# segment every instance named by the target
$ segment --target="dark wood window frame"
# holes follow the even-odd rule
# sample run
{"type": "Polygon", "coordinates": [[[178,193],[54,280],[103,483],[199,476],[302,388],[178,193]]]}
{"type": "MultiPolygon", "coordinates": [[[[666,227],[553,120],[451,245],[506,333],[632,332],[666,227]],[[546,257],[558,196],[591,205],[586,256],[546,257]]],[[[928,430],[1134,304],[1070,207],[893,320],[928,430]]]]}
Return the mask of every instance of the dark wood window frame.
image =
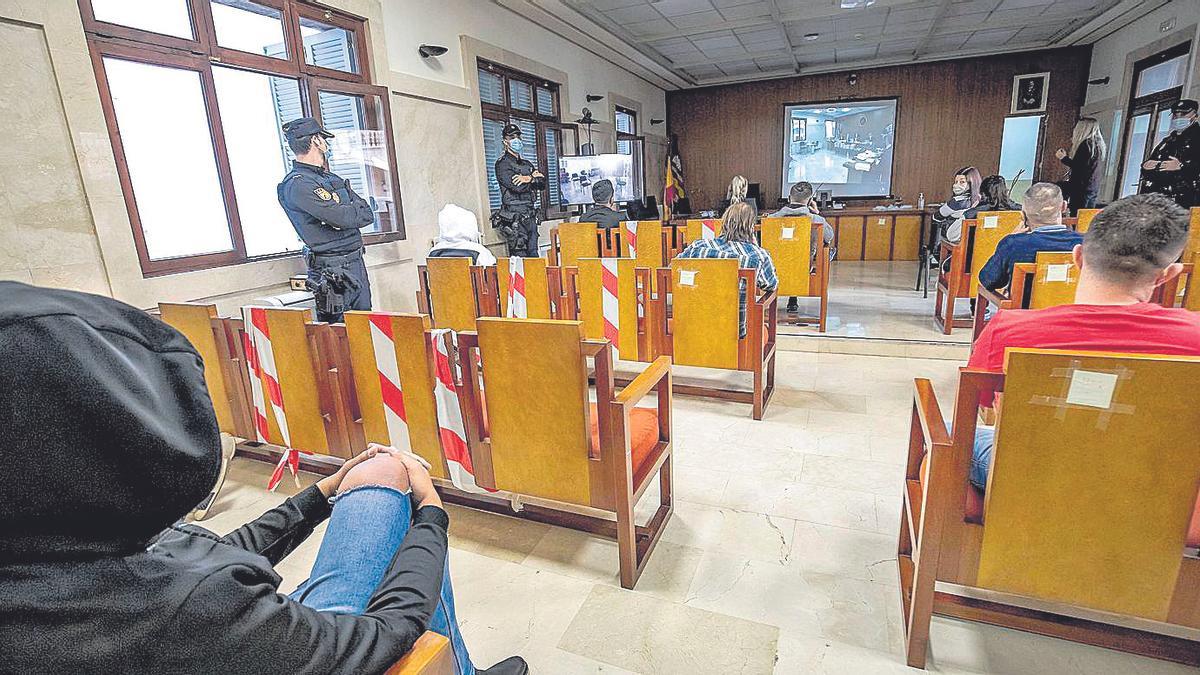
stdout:
{"type": "Polygon", "coordinates": [[[389,162],[389,183],[395,206],[391,219],[380,222],[384,231],[363,235],[367,245],[405,239],[405,234],[388,87],[372,85],[366,19],[303,0],[253,0],[258,4],[280,10],[288,58],[277,58],[218,46],[210,0],[187,0],[194,41],[97,20],[90,0],[78,0],[105,116],[143,275],[149,277],[299,255],[294,251],[251,257],[247,255],[213,77],[213,66],[231,68],[297,80],[304,115],[319,117],[319,92],[378,97],[384,118],[371,120],[377,122],[386,139],[389,162]],[[150,260],[103,61],[106,57],[193,71],[199,74],[233,249],[229,251],[156,260],[150,260]],[[309,64],[305,60],[299,19],[311,19],[349,31],[354,37],[356,74],[309,64]]]}
{"type": "Polygon", "coordinates": [[[641,169],[641,179],[640,190],[642,194],[639,198],[645,201],[646,181],[647,176],[645,156],[646,141],[645,136],[639,133],[640,121],[638,112],[623,106],[615,105],[613,125],[616,144],[622,141],[627,141],[631,143],[631,152],[640,154],[635,156],[641,169]],[[618,113],[630,116],[633,121],[633,133],[617,131],[616,117],[618,113]]]}
{"type": "MultiPolygon", "coordinates": [[[[549,168],[544,136],[547,130],[555,131],[559,157],[563,156],[563,136],[566,131],[577,132],[577,125],[561,123],[561,107],[560,84],[483,59],[478,59],[477,67],[502,77],[501,90],[504,104],[497,104],[481,101],[482,118],[507,124],[511,117],[535,123],[535,127],[538,162],[549,178],[549,168]],[[532,98],[532,111],[523,110],[512,106],[509,84],[510,79],[530,85],[532,98]],[[537,92],[539,88],[549,90],[552,96],[553,114],[547,115],[538,112],[537,92]]],[[[540,195],[543,214],[548,217],[563,217],[569,213],[563,204],[552,205],[549,199],[550,192],[548,182],[547,187],[540,191],[540,195]]]]}
{"type": "MultiPolygon", "coordinates": [[[[1124,186],[1128,184],[1129,177],[1125,173],[1125,154],[1129,149],[1132,133],[1133,118],[1150,113],[1150,124],[1147,130],[1147,138],[1139,166],[1146,161],[1155,146],[1154,137],[1157,130],[1157,114],[1163,110],[1171,107],[1182,98],[1185,86],[1181,85],[1138,97],[1137,92],[1141,74],[1149,68],[1190,53],[1192,44],[1190,39],[1134,62],[1129,89],[1129,100],[1125,110],[1119,150],[1117,157],[1117,177],[1113,190],[1113,199],[1118,199],[1124,186]]],[[[1140,190],[1140,167],[1138,182],[1140,190]]]]}

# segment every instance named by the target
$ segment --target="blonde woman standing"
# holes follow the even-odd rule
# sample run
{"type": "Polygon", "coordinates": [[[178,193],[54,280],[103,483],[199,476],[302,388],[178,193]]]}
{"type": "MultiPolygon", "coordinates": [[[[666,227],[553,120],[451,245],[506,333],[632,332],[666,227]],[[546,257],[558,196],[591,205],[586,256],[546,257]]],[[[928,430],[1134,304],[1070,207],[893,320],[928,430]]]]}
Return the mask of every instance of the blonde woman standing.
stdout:
{"type": "Polygon", "coordinates": [[[730,206],[740,203],[745,203],[750,205],[755,218],[757,218],[758,212],[756,201],[747,197],[749,185],[748,181],[743,175],[734,176],[728,189],[726,199],[719,206],[718,210],[722,212],[730,206]]]}
{"type": "Polygon", "coordinates": [[[1106,146],[1096,118],[1084,117],[1079,120],[1074,127],[1070,152],[1061,148],[1056,151],[1056,157],[1069,168],[1068,177],[1060,185],[1068,202],[1070,213],[1074,214],[1081,208],[1095,208],[1097,200],[1106,156],[1106,146]]]}

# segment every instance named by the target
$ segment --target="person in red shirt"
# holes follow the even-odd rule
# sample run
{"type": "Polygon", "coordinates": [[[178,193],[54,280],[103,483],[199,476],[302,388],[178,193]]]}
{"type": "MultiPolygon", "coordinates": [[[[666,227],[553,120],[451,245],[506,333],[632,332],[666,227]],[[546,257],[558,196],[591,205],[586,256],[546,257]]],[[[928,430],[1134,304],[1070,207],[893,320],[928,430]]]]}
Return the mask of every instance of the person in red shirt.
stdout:
{"type": "MultiPolygon", "coordinates": [[[[1082,244],[1073,247],[1074,262],[1080,273],[1074,304],[1039,310],[1002,310],[986,327],[975,344],[967,367],[996,372],[1003,370],[1005,351],[1010,348],[1033,348],[1200,356],[1200,313],[1150,303],[1155,288],[1179,275],[1183,268],[1178,261],[1188,239],[1189,213],[1169,199],[1157,194],[1143,194],[1116,201],[1097,214],[1082,244]]],[[[993,428],[981,426],[977,429],[970,480],[977,487],[984,490],[990,465],[995,433],[993,428]]],[[[1000,411],[1000,400],[987,395],[980,405],[1000,411]]]]}

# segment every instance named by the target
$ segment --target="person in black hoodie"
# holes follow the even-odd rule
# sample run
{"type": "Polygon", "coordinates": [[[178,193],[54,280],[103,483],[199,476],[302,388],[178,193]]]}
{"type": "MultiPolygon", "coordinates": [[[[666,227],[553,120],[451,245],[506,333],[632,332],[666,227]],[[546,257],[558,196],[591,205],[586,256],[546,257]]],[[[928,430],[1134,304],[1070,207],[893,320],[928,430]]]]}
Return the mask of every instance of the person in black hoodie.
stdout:
{"type": "MultiPolygon", "coordinates": [[[[220,437],[198,353],[179,332],[147,314],[109,298],[0,281],[0,420],[0,459],[6,470],[0,497],[0,671],[26,673],[382,673],[402,657],[428,627],[449,629],[459,673],[475,673],[458,634],[445,572],[448,518],[424,469],[415,459],[387,448],[373,448],[264,515],[224,537],[178,521],[209,492],[220,465],[220,437]],[[279,594],[280,576],[272,569],[329,517],[331,521],[311,576],[292,597],[279,594]]],[[[487,673],[526,673],[525,663],[514,656],[487,673]]]]}
{"type": "Polygon", "coordinates": [[[1079,208],[1094,208],[1098,199],[1106,153],[1106,146],[1096,118],[1084,117],[1079,120],[1074,127],[1070,152],[1060,147],[1056,152],[1056,157],[1069,168],[1069,176],[1060,184],[1072,215],[1076,214],[1079,208]]]}

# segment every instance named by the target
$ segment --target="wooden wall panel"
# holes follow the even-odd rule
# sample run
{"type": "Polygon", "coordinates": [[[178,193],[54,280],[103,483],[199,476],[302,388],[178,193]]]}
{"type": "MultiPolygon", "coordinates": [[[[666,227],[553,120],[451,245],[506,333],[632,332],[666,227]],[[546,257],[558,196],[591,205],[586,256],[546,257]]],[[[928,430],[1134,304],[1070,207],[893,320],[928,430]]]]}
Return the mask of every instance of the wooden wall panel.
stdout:
{"type": "Polygon", "coordinates": [[[891,259],[891,246],[893,217],[889,215],[872,215],[865,218],[865,243],[863,259],[870,261],[885,261],[891,259]]]}
{"type": "Polygon", "coordinates": [[[864,217],[841,217],[836,228],[838,252],[838,260],[861,260],[863,251],[864,217]]]}
{"type": "Polygon", "coordinates": [[[667,92],[669,132],[678,135],[687,187],[694,209],[711,209],[724,195],[731,176],[741,174],[760,185],[769,206],[780,197],[784,105],[796,103],[898,97],[898,115],[892,192],[912,204],[923,190],[929,202],[943,199],[954,169],[972,163],[986,175],[997,171],[1003,122],[1010,110],[1012,80],[1016,74],[1050,71],[1047,117],[1038,180],[1059,180],[1064,170],[1053,155],[1055,148],[1067,146],[1085,93],[1091,48],[1087,46],[806,76],[667,92]],[[858,72],[858,85],[848,85],[848,72],[858,72]]]}

